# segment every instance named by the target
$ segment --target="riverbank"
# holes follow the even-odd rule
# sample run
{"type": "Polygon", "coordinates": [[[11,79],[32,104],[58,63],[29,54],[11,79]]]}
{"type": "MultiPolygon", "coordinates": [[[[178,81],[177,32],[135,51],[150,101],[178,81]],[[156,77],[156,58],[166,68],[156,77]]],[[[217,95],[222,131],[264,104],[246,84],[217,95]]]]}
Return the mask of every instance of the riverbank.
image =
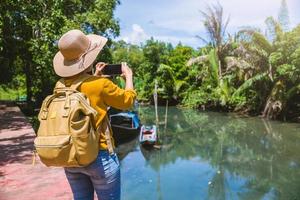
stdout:
{"type": "MultiPolygon", "coordinates": [[[[175,106],[179,108],[188,109],[193,109],[196,111],[201,111],[214,112],[223,113],[234,114],[241,117],[257,117],[262,118],[268,120],[279,121],[293,123],[300,123],[300,113],[296,112],[287,112],[282,115],[278,116],[278,118],[272,118],[268,119],[268,118],[263,116],[263,112],[251,110],[252,109],[242,108],[236,108],[233,106],[227,106],[225,105],[223,106],[219,104],[212,104],[214,103],[200,105],[196,107],[192,107],[181,104],[178,101],[177,103],[173,100],[174,101],[168,104],[170,106],[175,106]]],[[[143,100],[144,101],[139,101],[139,105],[144,106],[154,106],[154,102],[153,101],[149,101],[143,100]]],[[[158,104],[158,106],[165,107],[166,105],[167,100],[165,99],[159,99],[158,104]]],[[[297,108],[295,108],[295,110],[300,110],[297,108]]]]}
{"type": "Polygon", "coordinates": [[[62,199],[72,199],[72,193],[62,168],[48,168],[42,165],[37,156],[34,167],[32,164],[32,158],[33,142],[35,135],[33,128],[19,108],[12,103],[2,102],[0,104],[0,146],[1,150],[0,163],[0,199],[10,200],[19,199],[27,199],[36,200],[41,199],[45,200],[62,199]]]}

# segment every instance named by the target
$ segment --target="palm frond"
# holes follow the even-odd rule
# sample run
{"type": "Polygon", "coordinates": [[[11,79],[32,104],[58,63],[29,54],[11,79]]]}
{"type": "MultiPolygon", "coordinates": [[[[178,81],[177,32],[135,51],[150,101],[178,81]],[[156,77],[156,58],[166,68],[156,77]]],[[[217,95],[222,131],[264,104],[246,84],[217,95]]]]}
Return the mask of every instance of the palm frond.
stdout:
{"type": "Polygon", "coordinates": [[[231,96],[231,89],[228,79],[224,78],[220,80],[219,88],[220,92],[220,96],[221,102],[222,105],[226,105],[226,104],[229,100],[231,96]]]}
{"type": "Polygon", "coordinates": [[[210,71],[212,76],[214,80],[218,82],[219,80],[219,61],[217,56],[216,51],[215,49],[212,49],[209,54],[209,55],[210,71]]]}
{"type": "Polygon", "coordinates": [[[237,34],[242,35],[249,36],[251,41],[251,46],[254,46],[258,48],[258,49],[262,49],[267,52],[270,53],[273,51],[273,47],[272,45],[265,36],[261,33],[252,29],[246,29],[239,31],[239,33],[237,34]]]}
{"type": "Polygon", "coordinates": [[[281,24],[272,17],[268,17],[265,21],[265,22],[267,26],[267,34],[269,34],[270,38],[272,41],[277,40],[278,40],[283,37],[284,32],[282,27],[281,24]]]}
{"type": "Polygon", "coordinates": [[[253,86],[254,83],[258,81],[262,80],[268,77],[268,73],[261,73],[263,74],[259,74],[245,81],[232,95],[233,99],[234,98],[240,95],[240,93],[241,93],[247,89],[253,86]]]}
{"type": "Polygon", "coordinates": [[[223,15],[223,8],[219,3],[212,6],[213,7],[207,6],[206,11],[200,11],[204,19],[203,18],[203,23],[207,33],[208,38],[213,47],[218,47],[219,49],[222,45],[225,39],[226,29],[230,20],[229,16],[225,21],[225,23],[224,24],[223,15]]]}
{"type": "Polygon", "coordinates": [[[252,65],[246,61],[245,60],[230,56],[226,57],[225,61],[227,65],[226,71],[230,71],[235,68],[237,68],[241,70],[243,70],[247,69],[252,68],[252,65]]]}
{"type": "Polygon", "coordinates": [[[199,39],[207,45],[209,44],[209,41],[208,41],[204,38],[198,35],[194,36],[199,39]]]}
{"type": "Polygon", "coordinates": [[[204,55],[202,56],[197,56],[199,57],[189,59],[186,65],[188,66],[192,66],[192,65],[201,63],[206,62],[208,61],[208,57],[210,56],[204,55]]]}
{"type": "Polygon", "coordinates": [[[179,91],[183,88],[181,87],[188,86],[188,83],[186,81],[182,80],[175,80],[175,93],[179,93],[179,91]]]}
{"type": "Polygon", "coordinates": [[[286,101],[288,101],[290,99],[296,94],[300,91],[300,84],[298,85],[293,87],[286,92],[286,101]]]}

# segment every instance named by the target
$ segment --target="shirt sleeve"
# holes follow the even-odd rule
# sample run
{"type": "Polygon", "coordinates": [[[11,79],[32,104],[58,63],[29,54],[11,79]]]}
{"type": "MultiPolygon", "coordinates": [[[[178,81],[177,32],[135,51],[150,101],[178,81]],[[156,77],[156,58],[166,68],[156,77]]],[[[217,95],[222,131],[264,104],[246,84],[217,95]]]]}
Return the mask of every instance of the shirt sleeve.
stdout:
{"type": "Polygon", "coordinates": [[[130,90],[125,89],[125,90],[120,88],[115,84],[111,81],[107,79],[104,85],[102,97],[103,97],[104,103],[108,105],[118,109],[125,110],[130,108],[133,106],[135,99],[137,95],[135,91],[130,89],[130,90]]]}

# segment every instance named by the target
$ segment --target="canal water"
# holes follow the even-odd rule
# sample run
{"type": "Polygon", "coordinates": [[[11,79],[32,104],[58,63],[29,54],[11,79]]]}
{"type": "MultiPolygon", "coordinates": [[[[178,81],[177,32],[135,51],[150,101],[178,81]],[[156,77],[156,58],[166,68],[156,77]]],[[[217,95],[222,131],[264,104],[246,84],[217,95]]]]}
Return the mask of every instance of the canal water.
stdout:
{"type": "MultiPolygon", "coordinates": [[[[231,114],[208,112],[201,112],[194,110],[169,107],[166,126],[162,123],[159,127],[159,134],[161,149],[157,150],[148,150],[140,147],[137,139],[128,142],[119,146],[121,165],[121,187],[123,200],[186,200],[211,199],[215,200],[228,199],[245,199],[249,200],[262,199],[278,199],[287,200],[300,199],[300,124],[263,120],[259,118],[244,118],[231,114]]],[[[155,124],[155,114],[154,107],[140,107],[139,112],[142,124],[155,124]]],[[[165,108],[159,107],[160,122],[165,121],[165,108]]]]}

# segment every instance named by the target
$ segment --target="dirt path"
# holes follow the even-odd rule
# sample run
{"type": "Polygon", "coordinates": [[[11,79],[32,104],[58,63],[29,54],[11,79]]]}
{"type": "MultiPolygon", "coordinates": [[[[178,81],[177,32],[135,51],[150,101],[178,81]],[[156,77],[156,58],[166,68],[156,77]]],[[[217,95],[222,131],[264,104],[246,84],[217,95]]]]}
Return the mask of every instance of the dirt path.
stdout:
{"type": "Polygon", "coordinates": [[[35,134],[32,128],[18,107],[0,103],[0,200],[41,200],[72,199],[72,194],[64,173],[63,168],[48,168],[42,165],[38,159],[36,160],[36,164],[32,166],[32,159],[33,141],[35,134]]]}

